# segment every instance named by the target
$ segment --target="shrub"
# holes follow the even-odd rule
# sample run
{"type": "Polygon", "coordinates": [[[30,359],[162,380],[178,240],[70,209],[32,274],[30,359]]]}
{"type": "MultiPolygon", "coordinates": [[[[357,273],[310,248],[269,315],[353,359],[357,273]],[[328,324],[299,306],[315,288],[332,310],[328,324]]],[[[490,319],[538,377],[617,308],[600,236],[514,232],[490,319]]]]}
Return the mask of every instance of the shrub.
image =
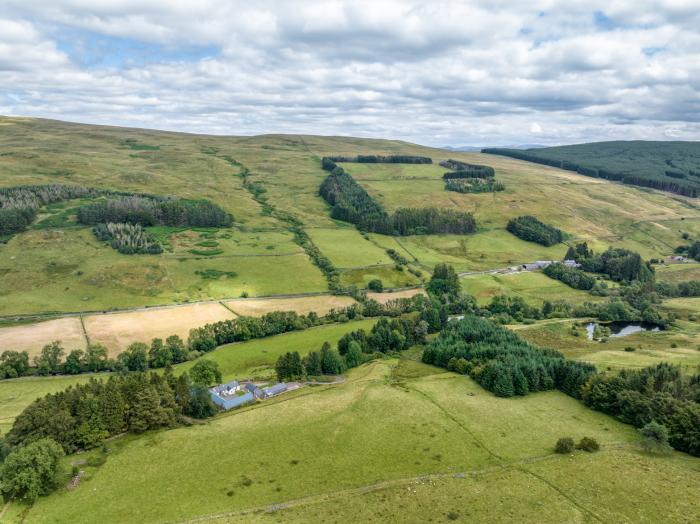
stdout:
{"type": "Polygon", "coordinates": [[[600,446],[596,439],[589,437],[583,437],[576,446],[576,449],[588,452],[595,452],[599,450],[600,446]]]}
{"type": "Polygon", "coordinates": [[[375,292],[382,292],[383,290],[383,284],[381,280],[379,279],[373,279],[369,281],[368,285],[368,289],[375,292]]]}
{"type": "Polygon", "coordinates": [[[575,448],[573,439],[570,437],[563,437],[559,438],[555,446],[555,452],[559,454],[569,454],[573,452],[575,448]]]}
{"type": "Polygon", "coordinates": [[[670,452],[672,448],[669,443],[669,432],[665,425],[660,424],[655,421],[651,421],[644,426],[639,431],[642,436],[642,440],[641,444],[644,450],[649,453],[658,453],[665,454],[670,452]]]}

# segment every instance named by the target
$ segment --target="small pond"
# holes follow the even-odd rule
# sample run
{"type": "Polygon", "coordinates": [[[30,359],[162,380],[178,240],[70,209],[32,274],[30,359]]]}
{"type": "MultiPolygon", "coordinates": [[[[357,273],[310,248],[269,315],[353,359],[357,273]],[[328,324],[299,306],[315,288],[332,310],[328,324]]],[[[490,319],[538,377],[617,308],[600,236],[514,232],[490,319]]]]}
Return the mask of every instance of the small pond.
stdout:
{"type": "Polygon", "coordinates": [[[635,333],[651,331],[654,332],[659,331],[662,329],[657,325],[645,322],[635,322],[617,321],[608,323],[600,324],[593,322],[587,324],[586,327],[588,340],[593,340],[593,337],[595,329],[598,325],[610,329],[611,333],[608,338],[618,338],[627,336],[635,333]]]}

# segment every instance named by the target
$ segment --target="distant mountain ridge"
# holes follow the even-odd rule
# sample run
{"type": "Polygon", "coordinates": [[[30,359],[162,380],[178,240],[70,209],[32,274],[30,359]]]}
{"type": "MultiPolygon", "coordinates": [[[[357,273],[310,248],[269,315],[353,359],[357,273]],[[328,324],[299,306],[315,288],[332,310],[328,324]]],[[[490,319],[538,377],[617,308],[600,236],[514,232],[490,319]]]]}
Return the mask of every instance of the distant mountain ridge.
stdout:
{"type": "Polygon", "coordinates": [[[577,172],[583,175],[617,181],[627,184],[657,189],[691,197],[700,197],[700,142],[662,141],[611,141],[525,150],[514,148],[483,148],[483,153],[500,155],[552,166],[577,172]]]}
{"type": "MultiPolygon", "coordinates": [[[[486,148],[483,146],[473,146],[465,145],[463,146],[444,146],[442,149],[453,151],[462,152],[479,152],[486,148]]],[[[513,145],[497,146],[506,149],[511,149],[520,150],[535,149],[544,148],[548,146],[537,144],[522,144],[520,145],[513,145]]]]}

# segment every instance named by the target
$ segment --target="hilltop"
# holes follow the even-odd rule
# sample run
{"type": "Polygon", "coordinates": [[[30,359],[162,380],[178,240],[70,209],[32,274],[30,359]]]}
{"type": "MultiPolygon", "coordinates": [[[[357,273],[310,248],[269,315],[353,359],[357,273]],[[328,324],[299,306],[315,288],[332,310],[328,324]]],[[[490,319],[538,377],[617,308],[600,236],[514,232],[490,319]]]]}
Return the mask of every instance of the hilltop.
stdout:
{"type": "Polygon", "coordinates": [[[688,196],[696,197],[700,195],[700,142],[666,141],[610,141],[563,146],[529,149],[525,151],[509,148],[485,148],[481,152],[507,156],[571,170],[587,176],[619,181],[626,184],[644,187],[650,187],[688,196]]]}

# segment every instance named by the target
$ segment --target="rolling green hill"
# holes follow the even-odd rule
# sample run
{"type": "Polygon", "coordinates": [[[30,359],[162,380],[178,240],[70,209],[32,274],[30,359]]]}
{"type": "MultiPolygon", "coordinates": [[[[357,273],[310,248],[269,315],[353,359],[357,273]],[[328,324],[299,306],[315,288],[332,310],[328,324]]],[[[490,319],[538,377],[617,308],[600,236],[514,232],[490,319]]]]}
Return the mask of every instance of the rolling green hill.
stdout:
{"type": "Polygon", "coordinates": [[[346,383],[335,387],[304,388],[283,397],[223,415],[207,423],[113,441],[104,464],[94,468],[87,456],[86,474],[76,489],[64,490],[40,500],[30,509],[14,503],[6,515],[6,521],[49,522],[185,522],[196,520],[219,522],[272,522],[391,521],[399,513],[406,522],[422,521],[559,522],[634,522],[644,517],[652,521],[681,522],[698,519],[694,488],[700,481],[700,460],[675,452],[667,458],[640,454],[635,444],[637,436],[632,428],[589,409],[560,392],[547,392],[514,399],[497,399],[469,379],[406,359],[375,361],[351,372],[346,383]],[[561,435],[596,437],[602,444],[601,452],[555,455],[551,449],[561,435]],[[634,483],[621,482],[620,470],[636,479],[634,483]]]}
{"type": "Polygon", "coordinates": [[[389,287],[421,284],[421,279],[406,271],[398,271],[382,252],[390,248],[400,252],[425,275],[438,261],[451,263],[460,271],[480,270],[563,256],[566,245],[547,248],[515,238],[504,229],[510,218],[530,214],[571,234],[571,241],[586,240],[598,251],[614,244],[639,251],[646,258],[671,254],[685,233],[696,237],[700,232],[700,207],[696,201],[577,175],[568,171],[492,155],[449,152],[397,141],[334,137],[271,135],[251,137],[224,137],[87,125],[23,118],[0,118],[0,188],[31,184],[63,184],[158,195],[209,199],[234,216],[234,227],[205,230],[160,227],[147,229],[164,244],[162,255],[123,255],[101,242],[75,220],[76,200],[47,206],[29,229],[0,244],[0,315],[106,310],[212,299],[324,291],[329,284],[293,231],[299,227],[340,272],[340,284],[364,286],[373,278],[380,278],[389,287]],[[424,155],[434,159],[431,165],[387,164],[342,164],[358,183],[390,212],[399,207],[434,207],[473,212],[479,230],[473,235],[422,235],[397,238],[376,234],[361,236],[355,229],[330,218],[330,208],[317,192],[327,173],[319,167],[322,155],[355,155],[360,153],[424,155]],[[494,194],[464,194],[445,191],[438,162],[449,158],[493,166],[507,190],[494,194]]]}
{"type": "Polygon", "coordinates": [[[700,196],[700,142],[660,141],[614,141],[523,150],[499,148],[487,148],[481,152],[502,155],[570,170],[588,176],[618,181],[628,184],[659,189],[692,197],[700,196]]]}

